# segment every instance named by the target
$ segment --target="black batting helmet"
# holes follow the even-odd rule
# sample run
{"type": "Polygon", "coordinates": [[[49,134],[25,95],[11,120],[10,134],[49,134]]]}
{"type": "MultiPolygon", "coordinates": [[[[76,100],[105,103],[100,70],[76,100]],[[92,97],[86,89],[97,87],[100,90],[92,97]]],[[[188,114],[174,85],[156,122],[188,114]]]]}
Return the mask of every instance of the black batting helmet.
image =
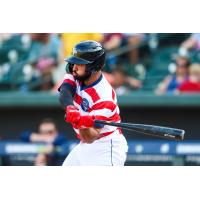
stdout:
{"type": "Polygon", "coordinates": [[[68,67],[70,74],[72,71],[74,63],[75,64],[85,64],[87,67],[87,72],[91,74],[90,75],[94,72],[98,71],[102,69],[105,63],[105,51],[101,44],[95,41],[90,40],[86,40],[79,43],[73,48],[72,56],[64,60],[68,62],[67,69],[68,67]]]}

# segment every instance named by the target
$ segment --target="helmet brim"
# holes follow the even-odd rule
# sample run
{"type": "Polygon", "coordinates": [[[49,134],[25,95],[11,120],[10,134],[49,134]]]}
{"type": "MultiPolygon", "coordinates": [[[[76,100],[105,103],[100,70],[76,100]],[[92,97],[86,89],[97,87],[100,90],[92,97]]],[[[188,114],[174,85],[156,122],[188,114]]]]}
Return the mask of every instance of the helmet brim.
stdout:
{"type": "Polygon", "coordinates": [[[84,59],[78,57],[72,56],[70,57],[65,59],[66,62],[73,64],[90,64],[93,62],[89,61],[88,61],[84,59]]]}

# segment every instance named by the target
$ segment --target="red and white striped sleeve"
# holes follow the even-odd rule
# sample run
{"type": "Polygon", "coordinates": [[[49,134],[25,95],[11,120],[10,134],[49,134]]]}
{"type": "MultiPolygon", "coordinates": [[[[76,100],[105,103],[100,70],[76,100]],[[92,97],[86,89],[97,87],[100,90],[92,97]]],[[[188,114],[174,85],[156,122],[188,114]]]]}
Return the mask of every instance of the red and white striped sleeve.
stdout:
{"type": "Polygon", "coordinates": [[[76,88],[76,82],[74,77],[72,76],[74,75],[68,74],[66,73],[64,77],[63,83],[67,83],[73,87],[76,88]]]}

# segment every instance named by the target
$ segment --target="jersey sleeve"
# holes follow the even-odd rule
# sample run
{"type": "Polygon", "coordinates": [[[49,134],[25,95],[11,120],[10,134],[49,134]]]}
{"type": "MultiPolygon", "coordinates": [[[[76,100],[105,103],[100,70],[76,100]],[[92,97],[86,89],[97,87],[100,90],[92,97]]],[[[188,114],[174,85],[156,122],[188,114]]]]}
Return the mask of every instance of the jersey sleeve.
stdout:
{"type": "Polygon", "coordinates": [[[58,89],[59,93],[59,100],[63,108],[66,109],[67,106],[72,105],[73,105],[73,100],[76,90],[76,82],[74,78],[71,74],[65,74],[64,79],[62,83],[58,89]]]}
{"type": "Polygon", "coordinates": [[[63,84],[64,86],[64,84],[69,86],[70,89],[71,87],[71,90],[75,91],[76,89],[76,82],[74,77],[73,76],[73,75],[66,73],[62,82],[58,89],[59,93],[60,91],[60,89],[63,84]]]}
{"type": "Polygon", "coordinates": [[[76,88],[76,82],[74,76],[70,74],[65,74],[64,78],[63,83],[66,83],[70,85],[75,88],[76,88]]]}

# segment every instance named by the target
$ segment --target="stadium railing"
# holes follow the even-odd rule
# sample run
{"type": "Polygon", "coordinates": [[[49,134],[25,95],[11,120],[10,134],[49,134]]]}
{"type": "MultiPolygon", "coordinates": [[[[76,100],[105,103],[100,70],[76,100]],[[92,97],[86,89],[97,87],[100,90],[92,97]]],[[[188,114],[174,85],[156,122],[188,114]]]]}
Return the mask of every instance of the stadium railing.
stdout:
{"type": "MultiPolygon", "coordinates": [[[[189,107],[200,106],[200,94],[190,94],[172,95],[168,94],[160,95],[155,95],[154,93],[150,92],[137,91],[133,93],[131,93],[126,95],[118,96],[118,100],[119,104],[122,107],[139,106],[152,106],[156,107],[160,106],[167,107],[169,106],[174,107],[181,107],[185,106],[189,107]]],[[[59,99],[57,94],[50,92],[31,92],[27,93],[19,92],[0,92],[0,107],[21,107],[29,107],[33,106],[42,107],[51,106],[56,107],[60,107],[59,99]]]]}

